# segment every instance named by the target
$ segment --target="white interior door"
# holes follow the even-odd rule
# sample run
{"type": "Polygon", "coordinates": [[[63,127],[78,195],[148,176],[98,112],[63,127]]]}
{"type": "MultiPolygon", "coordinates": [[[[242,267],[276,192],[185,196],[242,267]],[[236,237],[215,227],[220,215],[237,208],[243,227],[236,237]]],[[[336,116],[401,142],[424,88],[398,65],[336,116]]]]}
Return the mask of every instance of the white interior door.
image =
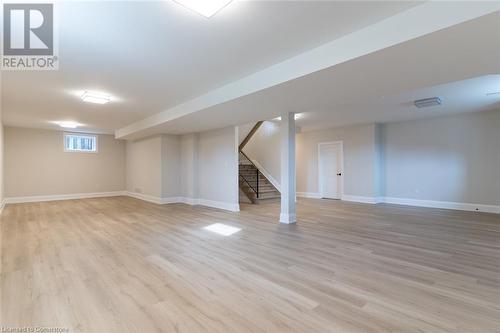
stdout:
{"type": "Polygon", "coordinates": [[[340,143],[326,143],[324,144],[320,144],[319,149],[319,177],[320,193],[322,198],[335,199],[341,199],[341,189],[342,163],[341,148],[340,143]]]}

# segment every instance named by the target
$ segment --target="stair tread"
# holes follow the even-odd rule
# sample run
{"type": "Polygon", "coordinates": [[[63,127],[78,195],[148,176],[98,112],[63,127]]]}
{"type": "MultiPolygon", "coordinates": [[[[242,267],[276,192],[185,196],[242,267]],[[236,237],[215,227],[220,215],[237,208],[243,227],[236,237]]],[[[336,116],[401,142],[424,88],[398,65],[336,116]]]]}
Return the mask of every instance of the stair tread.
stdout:
{"type": "Polygon", "coordinates": [[[242,190],[247,196],[252,203],[256,203],[259,201],[266,200],[279,199],[281,196],[280,192],[273,185],[254,165],[243,162],[239,164],[239,174],[241,177],[239,181],[239,185],[242,190]],[[259,195],[258,199],[254,189],[257,185],[258,180],[259,195]]]}

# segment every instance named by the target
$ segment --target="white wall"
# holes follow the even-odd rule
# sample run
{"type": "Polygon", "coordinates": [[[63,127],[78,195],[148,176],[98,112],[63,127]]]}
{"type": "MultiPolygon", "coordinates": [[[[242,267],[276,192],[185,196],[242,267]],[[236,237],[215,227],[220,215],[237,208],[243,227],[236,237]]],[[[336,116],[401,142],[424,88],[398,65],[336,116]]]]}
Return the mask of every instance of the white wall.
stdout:
{"type": "Polygon", "coordinates": [[[247,123],[249,124],[239,125],[238,128],[238,145],[240,145],[255,125],[257,123],[247,123]]]}
{"type": "Polygon", "coordinates": [[[162,189],[161,196],[164,198],[180,197],[181,193],[181,182],[180,178],[181,166],[181,156],[180,137],[175,135],[161,135],[162,143],[162,155],[161,159],[162,165],[162,189]]]}
{"type": "Polygon", "coordinates": [[[474,113],[416,121],[388,124],[384,125],[383,136],[385,163],[385,196],[392,198],[403,198],[489,205],[500,205],[500,111],[474,113]]]}
{"type": "MultiPolygon", "coordinates": [[[[376,148],[376,139],[378,132],[376,124],[331,129],[313,132],[297,133],[296,138],[296,157],[297,191],[299,195],[319,196],[318,161],[318,144],[322,142],[343,141],[344,155],[344,195],[371,198],[378,196],[380,191],[377,181],[377,164],[378,152],[376,148]]],[[[278,121],[266,121],[257,132],[244,149],[245,153],[279,183],[280,179],[280,126],[278,121]]]]}
{"type": "Polygon", "coordinates": [[[281,160],[280,153],[281,149],[280,132],[280,123],[276,121],[265,121],[253,136],[252,138],[243,149],[243,151],[261,170],[270,180],[278,189],[281,179],[281,160]]]}
{"type": "Polygon", "coordinates": [[[181,195],[186,198],[191,198],[193,199],[198,198],[198,148],[199,134],[189,134],[181,137],[181,169],[180,173],[181,183],[181,195]]]}
{"type": "Polygon", "coordinates": [[[375,202],[380,202],[385,192],[385,159],[383,143],[383,130],[384,128],[382,124],[374,124],[374,171],[373,169],[374,176],[374,192],[375,202]]]}
{"type": "Polygon", "coordinates": [[[198,189],[200,202],[211,203],[220,203],[220,207],[232,210],[239,210],[238,160],[238,132],[237,127],[229,127],[227,128],[199,133],[198,158],[198,189]]]}
{"type": "Polygon", "coordinates": [[[162,139],[160,135],[155,137],[137,141],[128,141],[126,147],[126,187],[128,192],[135,193],[139,195],[151,196],[159,200],[162,196],[162,139]]]}
{"type": "MultiPolygon", "coordinates": [[[[344,153],[344,199],[365,202],[377,202],[382,201],[404,204],[496,212],[500,212],[500,178],[498,174],[500,167],[500,110],[388,124],[383,125],[375,124],[338,128],[297,134],[297,189],[298,195],[318,196],[318,142],[343,141],[344,153]]],[[[276,179],[280,180],[280,170],[279,122],[266,122],[249,143],[244,151],[276,179]]]]}
{"type": "Polygon", "coordinates": [[[238,197],[238,169],[237,152],[238,136],[237,129],[232,127],[222,129],[180,136],[170,135],[162,135],[138,141],[127,143],[127,190],[138,198],[158,203],[181,202],[205,205],[235,211],[239,210],[238,197]]]}
{"type": "Polygon", "coordinates": [[[319,193],[318,148],[318,144],[324,142],[339,141],[343,141],[344,163],[343,177],[344,185],[344,199],[348,199],[348,196],[371,198],[377,197],[379,189],[376,183],[376,148],[375,144],[376,134],[376,126],[373,124],[366,125],[338,128],[313,132],[297,133],[297,192],[315,193],[319,193]]]}
{"type": "Polygon", "coordinates": [[[65,152],[63,144],[63,132],[59,131],[9,127],[5,127],[5,170],[5,196],[9,198],[20,197],[79,194],[123,191],[125,187],[125,142],[108,135],[98,135],[98,153],[87,153],[65,152]]]}
{"type": "Polygon", "coordinates": [[[126,165],[127,175],[127,191],[137,197],[159,203],[165,203],[177,200],[181,195],[181,181],[180,177],[181,167],[181,141],[179,136],[171,135],[160,135],[140,140],[127,142],[127,161],[126,165]]]}
{"type": "Polygon", "coordinates": [[[1,83],[2,85],[1,72],[0,75],[0,213],[2,212],[4,205],[4,129],[2,117],[2,98],[1,91],[2,93],[2,88],[1,83]]]}

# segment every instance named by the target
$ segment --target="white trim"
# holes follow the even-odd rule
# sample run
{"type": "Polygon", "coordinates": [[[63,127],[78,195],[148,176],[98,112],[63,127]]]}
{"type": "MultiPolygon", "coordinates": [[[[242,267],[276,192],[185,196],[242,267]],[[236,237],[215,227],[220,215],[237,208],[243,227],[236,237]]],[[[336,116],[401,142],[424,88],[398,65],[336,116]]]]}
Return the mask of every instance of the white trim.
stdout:
{"type": "Polygon", "coordinates": [[[291,214],[281,213],[280,216],[280,223],[288,224],[292,224],[297,222],[296,215],[297,214],[291,214]]]}
{"type": "MultiPolygon", "coordinates": [[[[239,204],[233,204],[224,202],[182,197],[161,198],[148,195],[124,191],[87,193],[59,195],[16,197],[8,197],[0,202],[0,215],[5,205],[9,204],[54,201],[121,196],[128,196],[157,204],[182,203],[190,205],[201,205],[236,212],[240,211],[239,204]]],[[[483,212],[500,214],[500,205],[490,205],[466,203],[412,199],[406,198],[382,197],[369,197],[365,196],[343,195],[344,201],[372,204],[383,203],[421,207],[483,212]]],[[[309,192],[297,192],[297,196],[302,197],[320,199],[319,193],[309,192]]],[[[280,216],[280,220],[289,221],[296,219],[295,215],[291,216],[280,216]]],[[[293,222],[281,222],[284,223],[295,223],[293,222]]]]}
{"type": "Polygon", "coordinates": [[[52,201],[69,200],[106,197],[123,196],[127,196],[160,205],[164,204],[181,203],[192,205],[199,205],[221,209],[236,212],[240,211],[239,204],[233,204],[224,202],[201,199],[182,197],[172,197],[162,198],[144,194],[125,191],[117,191],[115,192],[83,193],[76,194],[54,195],[38,196],[16,197],[10,197],[0,202],[0,214],[5,204],[27,203],[34,202],[41,202],[52,201]]]}
{"type": "Polygon", "coordinates": [[[257,168],[269,181],[281,194],[281,187],[279,182],[262,166],[258,161],[251,159],[251,161],[257,168]]]}
{"type": "Polygon", "coordinates": [[[321,197],[320,193],[316,192],[296,192],[296,194],[298,197],[309,198],[321,199],[321,197]]]}
{"type": "Polygon", "coordinates": [[[239,212],[240,208],[239,204],[235,204],[217,201],[208,200],[204,199],[197,199],[198,205],[200,205],[215,208],[226,210],[234,212],[239,212]]]}
{"type": "Polygon", "coordinates": [[[126,192],[126,195],[133,197],[137,199],[161,205],[163,204],[182,203],[190,205],[200,205],[235,212],[241,211],[240,210],[239,204],[233,204],[225,202],[215,201],[203,199],[190,198],[186,197],[173,197],[163,198],[142,194],[131,192],[126,192]]]}
{"type": "Polygon", "coordinates": [[[339,151],[340,157],[340,174],[341,172],[340,181],[340,189],[339,198],[333,198],[343,200],[344,198],[344,174],[345,176],[344,167],[344,157],[343,140],[337,140],[339,141],[319,142],[318,145],[318,155],[317,159],[318,165],[318,187],[320,198],[323,198],[321,183],[321,146],[328,145],[338,145],[340,152],[339,151]]]}
{"type": "Polygon", "coordinates": [[[161,198],[160,204],[168,204],[177,203],[181,203],[183,202],[183,198],[181,197],[167,197],[165,198],[161,198]]]}
{"type": "Polygon", "coordinates": [[[383,202],[391,204],[404,205],[419,207],[437,208],[446,209],[483,212],[494,213],[500,214],[500,206],[496,205],[473,204],[471,203],[460,203],[456,202],[440,201],[425,200],[404,198],[384,197],[383,202]]]}
{"type": "Polygon", "coordinates": [[[194,198],[182,197],[180,202],[185,204],[192,205],[197,205],[199,204],[199,200],[194,198]]]}
{"type": "Polygon", "coordinates": [[[18,197],[8,197],[4,199],[5,204],[25,203],[34,202],[58,201],[63,200],[72,200],[79,199],[96,198],[107,197],[122,196],[126,195],[126,191],[116,191],[114,192],[108,192],[86,193],[56,195],[32,196],[18,197]]]}
{"type": "Polygon", "coordinates": [[[381,203],[380,198],[364,196],[347,195],[343,195],[342,201],[343,200],[344,201],[361,203],[372,204],[381,203]]]}
{"type": "Polygon", "coordinates": [[[127,196],[135,198],[141,200],[157,204],[162,204],[162,198],[144,194],[140,193],[127,191],[126,194],[127,196]]]}
{"type": "MultiPolygon", "coordinates": [[[[344,201],[368,204],[375,204],[382,203],[420,207],[445,209],[482,212],[500,214],[500,205],[489,205],[468,203],[464,203],[444,201],[436,201],[405,198],[385,197],[374,197],[350,195],[344,195],[342,200],[344,201]]],[[[318,193],[301,192],[296,193],[300,197],[313,198],[317,198],[318,193]]]]}
{"type": "Polygon", "coordinates": [[[156,204],[163,205],[161,204],[182,203],[184,198],[180,197],[167,197],[163,198],[145,194],[134,192],[127,192],[126,195],[130,197],[156,204]]]}
{"type": "Polygon", "coordinates": [[[236,207],[232,206],[232,211],[239,211],[239,195],[240,191],[239,180],[239,155],[240,157],[239,150],[239,127],[235,125],[234,130],[234,155],[235,159],[234,164],[234,183],[232,187],[234,192],[233,193],[233,198],[238,202],[238,206],[236,207]]]}

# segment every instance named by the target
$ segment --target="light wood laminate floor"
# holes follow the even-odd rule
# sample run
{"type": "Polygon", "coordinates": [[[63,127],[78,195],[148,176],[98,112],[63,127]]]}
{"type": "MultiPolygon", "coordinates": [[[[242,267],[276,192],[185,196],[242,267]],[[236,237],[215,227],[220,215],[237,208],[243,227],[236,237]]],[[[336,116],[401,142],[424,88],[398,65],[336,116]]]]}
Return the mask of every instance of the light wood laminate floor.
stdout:
{"type": "Polygon", "coordinates": [[[1,326],[25,326],[66,327],[71,332],[399,332],[500,332],[500,215],[383,205],[366,205],[323,200],[301,199],[298,207],[299,224],[295,225],[278,224],[279,207],[277,203],[242,206],[241,213],[230,213],[208,208],[176,204],[160,206],[125,197],[8,205],[1,216],[1,326]],[[241,232],[225,237],[203,229],[215,222],[242,228],[241,232]]]}

